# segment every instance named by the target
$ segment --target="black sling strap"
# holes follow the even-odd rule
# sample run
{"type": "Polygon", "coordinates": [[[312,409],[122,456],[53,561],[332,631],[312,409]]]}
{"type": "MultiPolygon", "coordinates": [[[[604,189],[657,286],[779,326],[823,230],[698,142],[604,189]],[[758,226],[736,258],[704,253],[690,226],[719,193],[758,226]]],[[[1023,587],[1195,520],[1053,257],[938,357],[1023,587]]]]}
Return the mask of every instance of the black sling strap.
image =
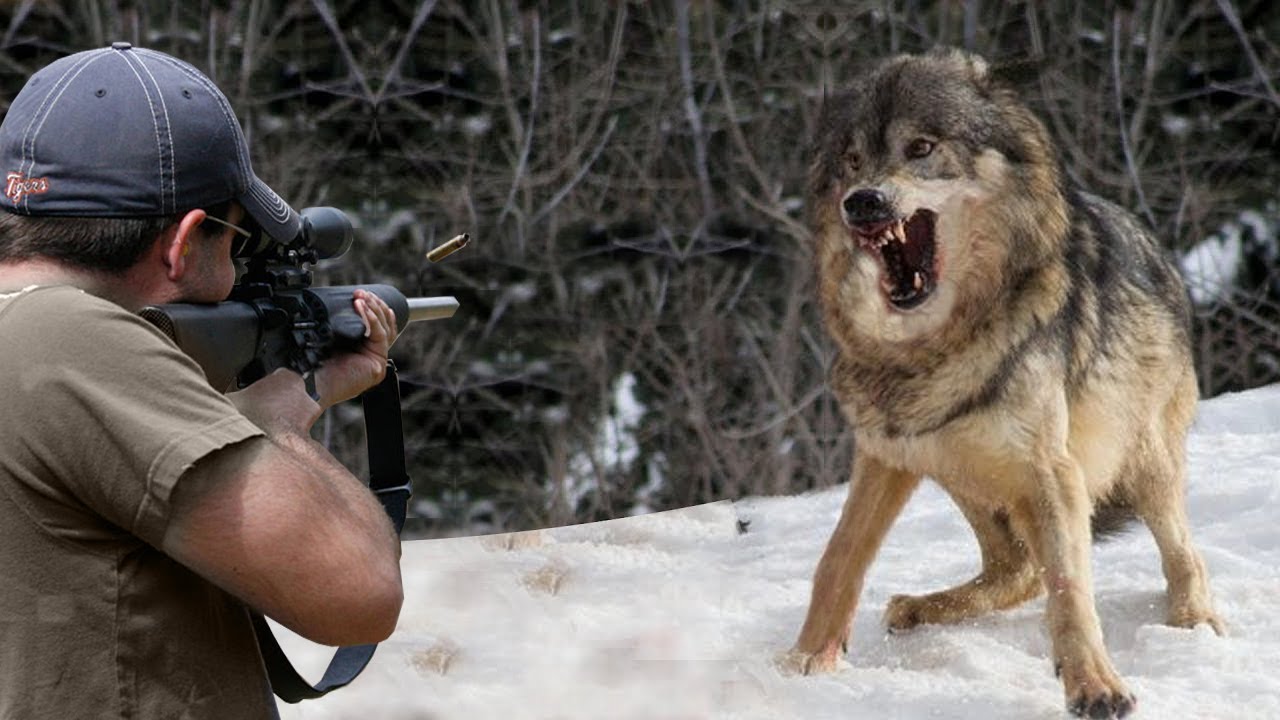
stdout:
{"type": "MultiPolygon", "coordinates": [[[[405,464],[403,433],[398,378],[394,364],[388,361],[386,376],[380,384],[365,392],[361,397],[365,417],[370,478],[369,486],[381,503],[399,534],[403,529],[411,487],[405,464]]],[[[252,620],[273,692],[285,702],[293,703],[322,696],[330,691],[347,685],[365,668],[376,650],[377,644],[343,647],[338,649],[319,683],[313,686],[297,673],[274,637],[265,619],[254,611],[252,620]]]]}

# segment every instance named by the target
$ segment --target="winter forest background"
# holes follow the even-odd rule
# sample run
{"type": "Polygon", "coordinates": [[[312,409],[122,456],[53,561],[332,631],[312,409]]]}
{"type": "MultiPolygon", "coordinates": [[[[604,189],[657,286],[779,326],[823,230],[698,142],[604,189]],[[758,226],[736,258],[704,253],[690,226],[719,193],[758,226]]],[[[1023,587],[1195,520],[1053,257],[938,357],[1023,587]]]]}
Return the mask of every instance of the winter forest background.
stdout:
{"type": "MultiPolygon", "coordinates": [[[[416,488],[412,537],[516,530],[605,519],[729,498],[796,493],[845,481],[852,441],[823,378],[834,354],[817,315],[803,217],[806,144],[823,96],[872,58],[944,44],[975,50],[1018,76],[1023,95],[1047,122],[1077,183],[1126,206],[1155,228],[1186,273],[1196,305],[1195,351],[1203,396],[1280,381],[1280,11],[1268,0],[1133,0],[1122,2],[813,2],[777,0],[703,2],[254,0],[174,2],[9,0],[0,4],[0,109],[4,109],[30,73],[62,55],[123,40],[183,57],[211,76],[232,100],[253,145],[255,170],[298,208],[333,204],[358,222],[358,245],[343,258],[321,264],[316,284],[389,282],[410,295],[455,295],[462,305],[454,319],[412,325],[392,350],[402,374],[407,453],[416,488]],[[465,230],[476,242],[437,266],[424,260],[426,250],[465,230]]],[[[328,412],[316,433],[359,475],[365,466],[359,405],[328,412]]]]}

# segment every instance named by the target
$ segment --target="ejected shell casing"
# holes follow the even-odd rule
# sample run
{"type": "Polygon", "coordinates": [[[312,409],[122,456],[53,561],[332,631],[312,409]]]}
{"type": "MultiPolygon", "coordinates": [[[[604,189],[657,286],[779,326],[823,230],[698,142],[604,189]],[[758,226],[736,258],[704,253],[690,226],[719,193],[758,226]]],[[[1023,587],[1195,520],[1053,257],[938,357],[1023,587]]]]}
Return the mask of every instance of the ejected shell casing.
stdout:
{"type": "Polygon", "coordinates": [[[429,251],[426,256],[428,260],[434,263],[443,260],[444,258],[466,246],[470,240],[469,234],[463,233],[453,238],[441,245],[429,251]]]}

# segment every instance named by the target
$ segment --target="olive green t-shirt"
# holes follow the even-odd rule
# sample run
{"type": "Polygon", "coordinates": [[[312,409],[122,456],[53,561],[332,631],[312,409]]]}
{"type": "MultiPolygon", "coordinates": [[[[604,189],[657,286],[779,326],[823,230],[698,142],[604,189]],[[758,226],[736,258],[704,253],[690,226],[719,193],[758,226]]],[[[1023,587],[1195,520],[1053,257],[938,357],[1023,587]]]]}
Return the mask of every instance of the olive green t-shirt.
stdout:
{"type": "Polygon", "coordinates": [[[170,497],[186,470],[204,455],[263,433],[207,384],[201,369],[150,324],[112,303],[70,287],[41,287],[0,294],[0,719],[91,718],[261,718],[274,716],[274,705],[245,605],[157,550],[170,518],[170,497]]]}

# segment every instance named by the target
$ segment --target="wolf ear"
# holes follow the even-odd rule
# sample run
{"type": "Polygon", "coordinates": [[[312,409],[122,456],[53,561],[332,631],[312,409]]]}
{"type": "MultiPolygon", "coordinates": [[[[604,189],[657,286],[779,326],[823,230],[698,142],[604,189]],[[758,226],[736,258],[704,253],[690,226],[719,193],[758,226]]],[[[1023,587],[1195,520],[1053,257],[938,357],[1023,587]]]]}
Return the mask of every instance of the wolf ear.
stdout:
{"type": "Polygon", "coordinates": [[[931,58],[949,64],[970,74],[975,83],[982,84],[987,80],[989,72],[989,64],[982,56],[956,47],[946,46],[937,46],[925,53],[925,57],[931,58]]]}
{"type": "Polygon", "coordinates": [[[990,66],[986,59],[978,55],[969,53],[963,53],[962,56],[967,63],[976,80],[980,82],[985,81],[989,78],[990,72],[990,66]]]}

